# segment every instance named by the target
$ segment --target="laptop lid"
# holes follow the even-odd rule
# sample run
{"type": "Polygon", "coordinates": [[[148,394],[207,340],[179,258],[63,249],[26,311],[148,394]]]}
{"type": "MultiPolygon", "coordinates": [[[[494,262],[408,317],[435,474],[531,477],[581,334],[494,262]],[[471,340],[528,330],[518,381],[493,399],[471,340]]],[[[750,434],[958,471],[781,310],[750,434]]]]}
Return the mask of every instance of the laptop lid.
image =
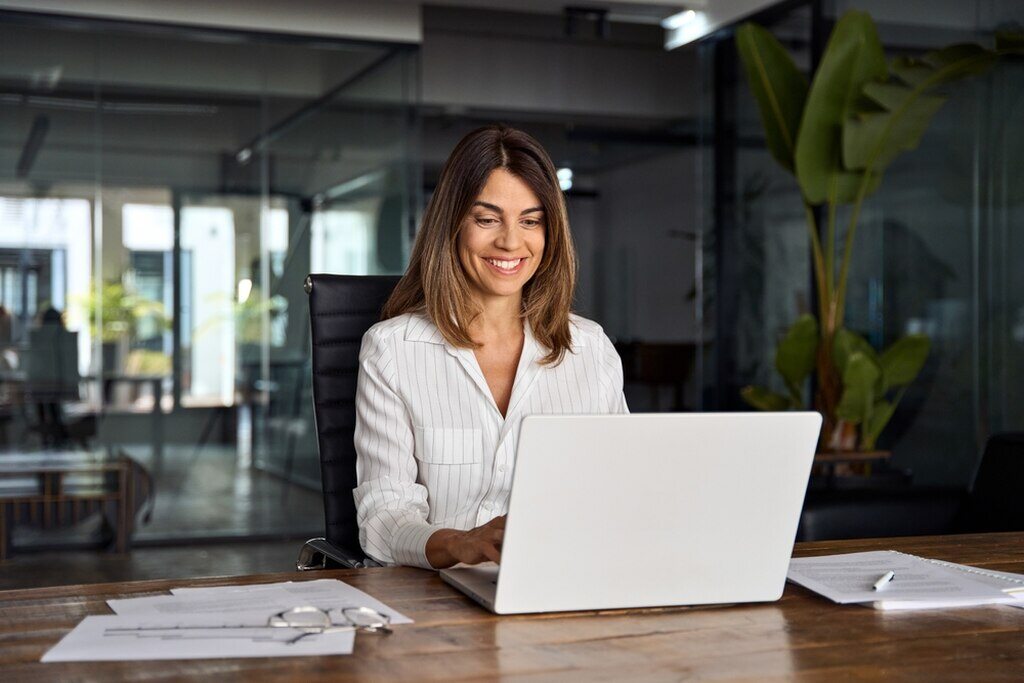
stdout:
{"type": "Polygon", "coordinates": [[[717,414],[648,414],[581,416],[528,415],[522,422],[494,609],[497,614],[776,600],[781,596],[821,423],[818,413],[721,413],[717,414]]]}

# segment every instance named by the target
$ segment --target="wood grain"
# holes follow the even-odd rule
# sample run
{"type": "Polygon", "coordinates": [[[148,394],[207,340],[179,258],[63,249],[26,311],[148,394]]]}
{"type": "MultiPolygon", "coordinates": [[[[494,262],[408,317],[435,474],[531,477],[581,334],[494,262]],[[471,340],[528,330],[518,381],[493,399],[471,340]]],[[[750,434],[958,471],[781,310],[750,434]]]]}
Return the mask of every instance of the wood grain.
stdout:
{"type": "MultiPolygon", "coordinates": [[[[232,577],[69,586],[0,592],[0,669],[4,681],[101,680],[159,680],[212,677],[222,680],[395,680],[549,679],[600,681],[642,680],[973,681],[1024,681],[1024,610],[1005,606],[888,614],[859,606],[836,606],[798,587],[788,585],[782,599],[776,603],[692,608],[675,608],[499,617],[488,613],[426,571],[405,567],[232,577]],[[175,586],[255,583],[326,578],[339,578],[385,601],[416,620],[414,625],[396,627],[393,636],[359,635],[353,656],[164,662],[40,664],[38,659],[85,615],[110,613],[105,599],[163,593],[175,586]]],[[[1024,533],[825,542],[797,544],[796,556],[888,549],[1024,574],[1024,533]]]]}

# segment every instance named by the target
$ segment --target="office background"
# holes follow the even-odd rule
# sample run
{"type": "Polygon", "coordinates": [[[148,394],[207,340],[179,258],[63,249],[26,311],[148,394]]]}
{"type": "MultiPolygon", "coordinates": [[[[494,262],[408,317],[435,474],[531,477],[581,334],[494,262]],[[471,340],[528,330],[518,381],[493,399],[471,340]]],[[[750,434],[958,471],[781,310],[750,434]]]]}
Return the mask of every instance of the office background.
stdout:
{"type": "MultiPolygon", "coordinates": [[[[299,2],[289,17],[267,2],[176,17],[160,2],[139,2],[117,15],[104,3],[0,2],[0,413],[0,464],[43,452],[81,450],[124,453],[146,483],[131,541],[134,548],[231,541],[290,543],[322,532],[323,515],[310,390],[308,320],[302,282],[306,273],[395,274],[403,271],[417,223],[446,155],[461,136],[478,125],[503,120],[540,138],[560,168],[581,263],[577,311],[602,323],[624,358],[627,399],[633,411],[744,410],[739,390],[750,382],[776,386],[773,345],[797,315],[812,308],[810,254],[797,187],[770,159],[729,22],[697,41],[669,50],[660,20],[684,3],[598,3],[604,11],[566,9],[552,2],[448,2],[443,5],[299,2]]],[[[879,445],[893,453],[884,470],[854,472],[848,486],[967,487],[989,434],[1024,429],[1024,301],[1022,187],[1024,64],[1009,59],[979,78],[957,84],[916,151],[900,157],[864,210],[850,289],[847,323],[879,347],[908,332],[927,332],[933,351],[879,445]]],[[[780,38],[805,70],[816,64],[835,19],[851,7],[872,13],[889,55],[916,55],[957,41],[992,42],[994,31],[1024,22],[1018,0],[858,1],[749,2],[754,18],[780,38]]],[[[47,521],[26,515],[11,530],[12,564],[100,547],[112,539],[103,515],[85,513],[47,521]]],[[[27,482],[5,476],[0,494],[16,495],[27,482]]]]}

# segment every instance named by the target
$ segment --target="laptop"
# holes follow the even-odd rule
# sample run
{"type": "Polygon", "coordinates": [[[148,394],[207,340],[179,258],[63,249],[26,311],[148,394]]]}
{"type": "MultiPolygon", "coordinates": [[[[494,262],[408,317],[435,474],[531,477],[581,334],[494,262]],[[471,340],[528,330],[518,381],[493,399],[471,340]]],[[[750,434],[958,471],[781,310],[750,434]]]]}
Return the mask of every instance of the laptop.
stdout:
{"type": "Polygon", "coordinates": [[[500,566],[492,563],[441,570],[441,578],[495,613],[504,614],[772,601],[781,597],[821,424],[819,413],[764,413],[585,415],[535,415],[522,420],[500,566]]]}

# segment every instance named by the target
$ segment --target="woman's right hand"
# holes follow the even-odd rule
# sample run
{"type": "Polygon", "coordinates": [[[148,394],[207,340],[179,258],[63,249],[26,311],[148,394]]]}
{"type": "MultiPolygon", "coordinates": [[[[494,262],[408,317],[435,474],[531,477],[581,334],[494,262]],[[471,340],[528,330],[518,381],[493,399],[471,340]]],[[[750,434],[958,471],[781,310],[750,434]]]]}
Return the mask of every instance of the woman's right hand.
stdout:
{"type": "Polygon", "coordinates": [[[426,545],[426,555],[429,562],[434,568],[446,568],[458,563],[475,564],[487,561],[500,562],[501,549],[503,540],[506,516],[499,516],[483,525],[467,531],[448,529],[439,530],[430,536],[426,545]]]}

